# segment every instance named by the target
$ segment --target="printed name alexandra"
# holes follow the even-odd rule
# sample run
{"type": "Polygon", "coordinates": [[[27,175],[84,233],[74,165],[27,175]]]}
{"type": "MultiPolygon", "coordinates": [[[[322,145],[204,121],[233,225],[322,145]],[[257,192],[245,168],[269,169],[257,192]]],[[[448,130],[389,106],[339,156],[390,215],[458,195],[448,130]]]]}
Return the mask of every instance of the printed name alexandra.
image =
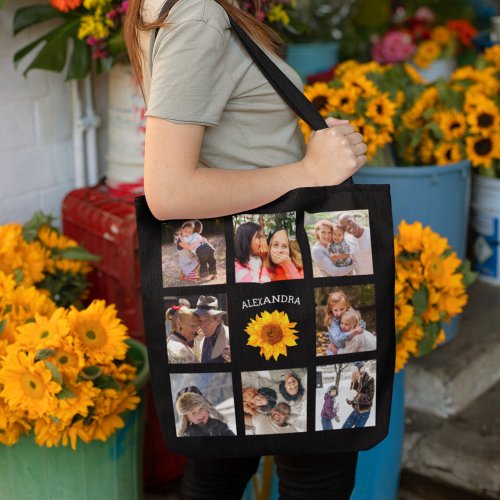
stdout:
{"type": "Polygon", "coordinates": [[[281,303],[288,303],[296,305],[300,305],[300,298],[289,295],[274,295],[269,297],[248,299],[248,300],[242,302],[242,309],[263,306],[268,304],[281,303]]]}

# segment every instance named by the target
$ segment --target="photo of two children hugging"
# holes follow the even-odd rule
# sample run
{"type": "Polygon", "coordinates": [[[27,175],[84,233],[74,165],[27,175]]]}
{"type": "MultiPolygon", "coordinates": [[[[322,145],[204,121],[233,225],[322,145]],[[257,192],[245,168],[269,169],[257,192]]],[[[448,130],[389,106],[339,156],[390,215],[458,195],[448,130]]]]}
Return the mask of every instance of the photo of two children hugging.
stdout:
{"type": "Polygon", "coordinates": [[[203,222],[197,219],[175,223],[164,223],[162,230],[162,264],[163,286],[183,286],[226,283],[226,270],[225,266],[226,252],[224,233],[224,219],[207,219],[203,222]]]}
{"type": "Polygon", "coordinates": [[[375,296],[374,284],[339,287],[323,287],[315,289],[316,317],[316,350],[317,356],[327,356],[372,351],[376,349],[376,337],[375,296]]]}

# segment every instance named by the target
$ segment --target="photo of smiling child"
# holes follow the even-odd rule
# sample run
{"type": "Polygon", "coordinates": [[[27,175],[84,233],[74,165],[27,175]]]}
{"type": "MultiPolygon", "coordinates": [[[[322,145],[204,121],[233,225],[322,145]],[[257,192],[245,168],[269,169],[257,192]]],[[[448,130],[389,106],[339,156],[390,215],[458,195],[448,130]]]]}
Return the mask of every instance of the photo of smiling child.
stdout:
{"type": "Polygon", "coordinates": [[[373,284],[341,287],[321,287],[315,289],[316,319],[316,348],[317,356],[334,355],[371,351],[376,349],[375,291],[373,284]]]}
{"type": "Polygon", "coordinates": [[[352,210],[350,211],[343,211],[316,213],[305,213],[304,226],[310,243],[314,277],[334,277],[356,275],[368,275],[373,274],[373,263],[372,256],[371,235],[368,210],[352,210]]]}
{"type": "Polygon", "coordinates": [[[226,253],[224,230],[224,220],[220,219],[207,219],[203,221],[196,219],[189,220],[178,223],[165,223],[162,228],[162,262],[163,286],[184,286],[226,283],[226,277],[225,267],[226,253]]]}
{"type": "Polygon", "coordinates": [[[273,281],[278,281],[294,279],[302,279],[304,275],[301,252],[296,237],[296,212],[291,212],[273,214],[242,214],[233,217],[235,264],[235,277],[237,283],[267,283],[273,281]]]}
{"type": "Polygon", "coordinates": [[[230,373],[205,373],[201,374],[170,374],[172,396],[176,417],[176,433],[178,437],[232,436],[236,434],[232,381],[230,373]]]}

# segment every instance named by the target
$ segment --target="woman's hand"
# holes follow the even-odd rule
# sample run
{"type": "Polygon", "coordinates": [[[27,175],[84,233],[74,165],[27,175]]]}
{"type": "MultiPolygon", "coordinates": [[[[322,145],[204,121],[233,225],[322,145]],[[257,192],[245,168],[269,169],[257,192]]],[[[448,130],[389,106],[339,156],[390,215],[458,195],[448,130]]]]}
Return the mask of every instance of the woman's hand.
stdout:
{"type": "Polygon", "coordinates": [[[312,181],[311,185],[338,185],[350,177],[366,163],[366,155],[367,147],[364,143],[362,135],[355,131],[354,127],[345,120],[339,120],[332,118],[326,118],[328,128],[311,132],[306,154],[301,163],[312,181]]]}

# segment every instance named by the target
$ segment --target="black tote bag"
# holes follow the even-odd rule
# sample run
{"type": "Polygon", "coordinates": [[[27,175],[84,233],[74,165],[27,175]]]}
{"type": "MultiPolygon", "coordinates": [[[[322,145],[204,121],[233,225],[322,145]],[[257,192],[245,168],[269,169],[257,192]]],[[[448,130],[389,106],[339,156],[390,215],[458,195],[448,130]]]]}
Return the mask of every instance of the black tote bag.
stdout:
{"type": "MultiPolygon", "coordinates": [[[[191,456],[230,457],[284,453],[344,452],[367,449],[379,443],[388,433],[395,355],[394,312],[394,263],[391,207],[389,185],[354,185],[350,179],[341,185],[295,189],[269,204],[241,214],[210,219],[159,221],[153,217],[143,196],[136,199],[142,293],[145,327],[154,398],[164,437],[171,450],[191,456]]],[[[327,126],[315,108],[231,18],[231,25],[263,73],[291,108],[316,131],[327,126]]]]}

